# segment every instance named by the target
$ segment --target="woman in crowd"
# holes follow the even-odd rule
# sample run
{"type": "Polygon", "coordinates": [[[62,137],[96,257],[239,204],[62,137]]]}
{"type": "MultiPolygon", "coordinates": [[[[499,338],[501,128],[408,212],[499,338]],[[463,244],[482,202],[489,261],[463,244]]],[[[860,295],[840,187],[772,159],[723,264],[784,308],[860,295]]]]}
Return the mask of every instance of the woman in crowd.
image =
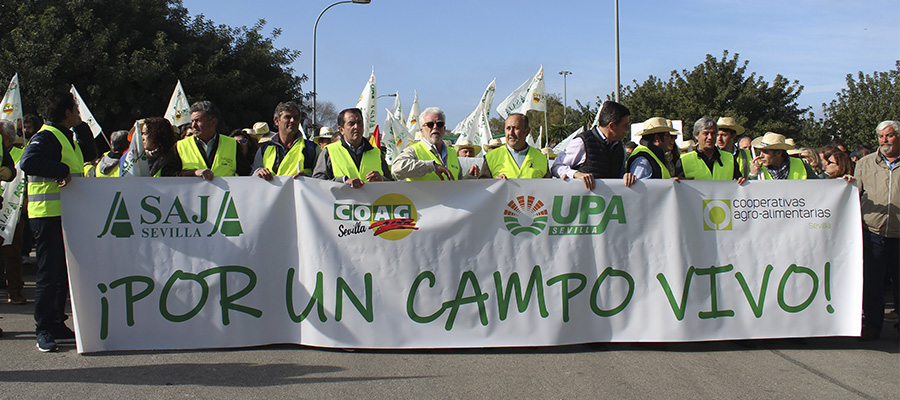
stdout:
{"type": "Polygon", "coordinates": [[[824,171],[825,176],[830,179],[841,178],[846,175],[852,175],[854,166],[853,165],[848,154],[842,151],[834,151],[826,160],[826,165],[824,171]]]}
{"type": "Polygon", "coordinates": [[[823,172],[822,165],[818,155],[815,151],[806,147],[800,148],[800,155],[802,159],[808,163],[816,174],[821,176],[823,172]]]}
{"type": "Polygon", "coordinates": [[[175,151],[176,133],[168,120],[160,117],[151,117],[144,120],[144,124],[142,125],[141,138],[150,168],[150,172],[151,176],[160,176],[160,171],[166,160],[172,157],[179,157],[175,151]]]}

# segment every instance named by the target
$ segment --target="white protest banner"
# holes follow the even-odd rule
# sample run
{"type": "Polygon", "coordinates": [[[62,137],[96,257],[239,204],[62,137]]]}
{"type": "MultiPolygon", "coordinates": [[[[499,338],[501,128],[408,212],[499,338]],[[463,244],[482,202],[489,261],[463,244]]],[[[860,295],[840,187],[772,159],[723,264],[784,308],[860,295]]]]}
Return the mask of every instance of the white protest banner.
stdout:
{"type": "Polygon", "coordinates": [[[512,113],[524,113],[529,110],[546,111],[545,90],[543,78],[543,65],[534,76],[530,78],[514,91],[504,100],[498,106],[496,111],[504,120],[512,113]]]}
{"type": "Polygon", "coordinates": [[[173,127],[178,127],[184,124],[190,123],[190,107],[185,93],[179,80],[178,80],[165,113],[164,118],[170,121],[173,127]]]}
{"type": "Polygon", "coordinates": [[[584,131],[584,127],[581,127],[572,133],[562,141],[557,144],[552,150],[557,154],[561,153],[576,136],[584,131]]]}
{"type": "Polygon", "coordinates": [[[0,120],[18,121],[23,118],[21,95],[18,79],[18,74],[16,73],[10,82],[3,98],[0,102],[0,120]]]}
{"type": "Polygon", "coordinates": [[[208,183],[184,178],[109,180],[77,178],[62,191],[63,221],[79,352],[137,349],[213,348],[285,343],[344,348],[416,348],[536,346],[592,342],[689,341],[856,335],[860,332],[862,243],[857,187],[842,181],[753,182],[740,186],[732,182],[644,180],[627,189],[619,180],[604,180],[590,193],[578,182],[551,180],[468,180],[449,182],[381,182],[355,189],[329,181],[278,176],[273,182],[247,178],[217,178],[208,183]]]}
{"type": "Polygon", "coordinates": [[[22,211],[21,207],[24,197],[26,185],[25,174],[19,167],[18,163],[15,164],[16,174],[12,181],[0,183],[0,187],[2,187],[2,208],[0,208],[0,237],[2,237],[4,246],[12,244],[15,231],[17,225],[22,211]]]}
{"type": "Polygon", "coordinates": [[[377,97],[375,77],[373,66],[372,72],[360,96],[356,108],[361,109],[366,129],[363,135],[367,138],[374,132],[377,124],[377,97]]]}
{"type": "Polygon", "coordinates": [[[413,136],[414,140],[419,140],[421,133],[420,131],[421,127],[418,118],[420,112],[420,108],[418,100],[417,92],[415,92],[414,102],[410,109],[410,112],[406,124],[407,131],[413,136]]]}
{"type": "Polygon", "coordinates": [[[71,85],[70,92],[73,94],[78,105],[82,121],[88,124],[93,134],[94,139],[102,133],[102,129],[95,119],[87,106],[74,86],[75,85],[71,85]]]}

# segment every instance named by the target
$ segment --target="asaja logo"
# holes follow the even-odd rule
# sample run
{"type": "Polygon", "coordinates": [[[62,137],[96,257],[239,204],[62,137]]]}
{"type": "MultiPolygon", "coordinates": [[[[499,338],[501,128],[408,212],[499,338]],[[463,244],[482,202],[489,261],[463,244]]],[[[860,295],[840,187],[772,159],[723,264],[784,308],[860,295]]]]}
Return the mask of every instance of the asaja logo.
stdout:
{"type": "MultiPolygon", "coordinates": [[[[183,238],[202,237],[201,228],[205,231],[208,225],[207,220],[209,216],[210,196],[197,196],[198,213],[190,215],[183,204],[194,205],[194,203],[184,203],[178,195],[171,200],[152,195],[143,197],[140,202],[141,212],[139,222],[141,238],[183,238]],[[164,210],[168,210],[164,215],[164,210]]],[[[116,192],[109,209],[109,213],[98,239],[108,234],[118,238],[129,238],[135,234],[134,226],[125,198],[121,192],[116,192]]],[[[230,237],[240,236],[243,232],[233,197],[226,191],[215,214],[212,228],[205,236],[210,237],[217,233],[230,237]]]]}
{"type": "Polygon", "coordinates": [[[4,114],[9,114],[13,113],[15,109],[15,105],[11,103],[8,103],[4,105],[2,110],[4,114]]]}
{"type": "Polygon", "coordinates": [[[338,237],[346,237],[352,234],[360,234],[371,230],[375,236],[388,240],[399,240],[405,238],[413,231],[419,229],[416,225],[418,217],[415,206],[411,200],[400,194],[393,193],[382,196],[370,205],[366,204],[358,204],[338,203],[334,204],[334,220],[347,222],[348,225],[341,224],[338,228],[338,237]],[[368,226],[363,225],[367,222],[368,226]]]}
{"type": "Polygon", "coordinates": [[[705,231],[717,231],[732,230],[732,222],[731,201],[726,199],[715,199],[711,200],[703,200],[703,207],[702,211],[703,219],[703,227],[705,231]]]}
{"type": "Polygon", "coordinates": [[[515,236],[523,232],[527,232],[537,236],[543,231],[547,224],[548,218],[548,213],[542,201],[536,199],[532,196],[519,196],[508,203],[507,207],[504,211],[504,221],[508,230],[515,236]]]}

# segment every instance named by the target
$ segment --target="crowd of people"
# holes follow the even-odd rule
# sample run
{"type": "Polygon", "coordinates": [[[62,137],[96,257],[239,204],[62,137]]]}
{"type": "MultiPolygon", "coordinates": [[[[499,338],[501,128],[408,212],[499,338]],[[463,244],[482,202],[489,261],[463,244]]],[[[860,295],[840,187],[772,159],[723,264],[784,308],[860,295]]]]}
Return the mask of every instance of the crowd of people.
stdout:
{"type": "MultiPolygon", "coordinates": [[[[34,301],[38,350],[44,352],[57,350],[57,344],[74,341],[75,334],[64,324],[67,278],[62,234],[59,192],[75,176],[120,177],[130,138],[141,141],[152,176],[193,176],[206,180],[230,176],[253,176],[270,181],[275,176],[309,176],[361,188],[367,183],[392,180],[437,180],[550,178],[581,181],[589,191],[594,189],[598,179],[622,179],[628,188],[641,179],[733,180],[742,185],[747,180],[842,178],[859,183],[864,227],[864,321],[861,340],[878,339],[885,318],[883,297],[886,278],[893,283],[894,303],[896,307],[900,245],[900,176],[896,172],[900,150],[900,122],[884,121],[875,128],[879,146],[877,151],[862,146],[850,155],[839,141],[817,150],[795,147],[792,139],[770,131],[752,140],[734,117],[700,118],[692,127],[694,142],[680,149],[676,145],[677,129],[664,117],[648,118],[637,133],[639,143],[622,142],[631,127],[630,111],[623,105],[609,101],[599,107],[598,125],[575,136],[557,156],[527,144],[530,132],[528,116],[514,112],[505,119],[503,139],[480,146],[467,140],[452,145],[445,139],[446,115],[435,106],[421,112],[420,140],[402,150],[389,166],[381,150],[368,141],[362,111],[354,107],[337,114],[338,133],[324,127],[309,141],[299,130],[305,116],[296,102],[279,103],[273,114],[274,132],[264,121],[226,135],[217,132],[221,112],[211,101],[198,101],[190,107],[190,123],[176,128],[166,118],[150,117],[137,124],[141,132],[116,131],[110,137],[110,151],[98,156],[90,129],[82,121],[72,94],[58,92],[47,99],[45,121],[30,116],[22,123],[28,145],[22,150],[13,146],[16,127],[2,123],[4,150],[0,179],[9,180],[15,175],[14,161],[27,174],[27,216],[35,239],[38,269],[34,301]],[[460,162],[477,156],[484,150],[481,162],[460,162]]],[[[10,302],[25,303],[21,293],[21,236],[15,236],[16,252],[14,257],[5,255],[10,302]],[[11,272],[10,258],[18,258],[18,278],[11,272]]]]}

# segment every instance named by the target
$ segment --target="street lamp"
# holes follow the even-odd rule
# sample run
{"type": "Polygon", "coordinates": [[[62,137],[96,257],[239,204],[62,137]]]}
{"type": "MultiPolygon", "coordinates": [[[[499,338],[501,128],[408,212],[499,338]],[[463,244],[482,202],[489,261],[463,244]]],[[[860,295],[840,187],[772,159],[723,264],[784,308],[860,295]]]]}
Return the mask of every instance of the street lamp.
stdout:
{"type": "Polygon", "coordinates": [[[615,51],[616,73],[616,81],[615,100],[617,103],[620,102],[620,64],[619,41],[619,13],[618,0],[615,0],[615,51]]]}
{"type": "Polygon", "coordinates": [[[570,71],[564,70],[559,72],[559,75],[562,75],[564,78],[564,124],[567,124],[567,103],[566,84],[566,80],[567,76],[572,74],[572,72],[570,71]]]}
{"type": "Polygon", "coordinates": [[[391,94],[387,94],[381,95],[376,97],[376,99],[384,97],[397,97],[398,95],[397,93],[393,93],[391,94]]]}
{"type": "Polygon", "coordinates": [[[315,125],[317,121],[316,116],[316,102],[317,98],[316,83],[316,44],[317,26],[320,19],[327,10],[339,4],[349,3],[360,4],[367,4],[371,3],[371,0],[344,0],[332,4],[325,8],[318,16],[315,23],[314,28],[313,58],[313,73],[312,71],[313,79],[313,107],[312,111],[313,115],[313,125],[315,125]]]}

